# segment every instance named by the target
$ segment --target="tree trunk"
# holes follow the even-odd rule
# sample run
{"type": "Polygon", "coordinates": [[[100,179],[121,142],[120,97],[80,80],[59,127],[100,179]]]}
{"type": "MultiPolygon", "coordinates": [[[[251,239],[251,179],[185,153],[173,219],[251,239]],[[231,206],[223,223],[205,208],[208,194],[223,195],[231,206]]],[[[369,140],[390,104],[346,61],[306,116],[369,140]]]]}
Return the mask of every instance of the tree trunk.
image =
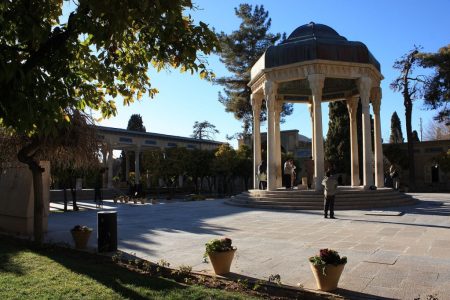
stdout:
{"type": "Polygon", "coordinates": [[[413,137],[411,120],[412,118],[412,102],[410,98],[407,102],[407,100],[409,97],[406,95],[404,96],[408,98],[405,100],[405,113],[406,121],[407,143],[408,160],[409,170],[409,190],[411,191],[415,189],[415,172],[414,149],[414,141],[413,137]]]}
{"type": "Polygon", "coordinates": [[[21,149],[20,149],[17,155],[19,161],[23,163],[27,164],[32,173],[32,178],[34,206],[33,229],[34,241],[39,244],[42,244],[43,240],[43,217],[44,213],[43,200],[42,173],[45,171],[34,158],[35,155],[39,149],[39,140],[34,140],[21,149]]]}
{"type": "Polygon", "coordinates": [[[64,205],[64,212],[67,212],[67,206],[68,202],[67,197],[67,189],[65,184],[64,183],[63,189],[64,205]]]}

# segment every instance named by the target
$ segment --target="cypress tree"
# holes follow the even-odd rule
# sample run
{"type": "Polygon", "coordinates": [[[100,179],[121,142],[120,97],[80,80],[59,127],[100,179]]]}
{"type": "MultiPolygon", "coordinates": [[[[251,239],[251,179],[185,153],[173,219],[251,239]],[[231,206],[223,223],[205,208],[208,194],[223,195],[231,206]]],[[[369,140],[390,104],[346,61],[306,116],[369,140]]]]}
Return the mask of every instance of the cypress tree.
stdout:
{"type": "Polygon", "coordinates": [[[405,141],[404,140],[401,127],[401,122],[395,110],[391,118],[391,132],[390,136],[389,143],[402,143],[405,141]]]}
{"type": "Polygon", "coordinates": [[[335,172],[341,173],[350,174],[350,130],[348,110],[345,101],[329,102],[329,125],[325,145],[325,160],[329,162],[333,168],[335,172]]]}

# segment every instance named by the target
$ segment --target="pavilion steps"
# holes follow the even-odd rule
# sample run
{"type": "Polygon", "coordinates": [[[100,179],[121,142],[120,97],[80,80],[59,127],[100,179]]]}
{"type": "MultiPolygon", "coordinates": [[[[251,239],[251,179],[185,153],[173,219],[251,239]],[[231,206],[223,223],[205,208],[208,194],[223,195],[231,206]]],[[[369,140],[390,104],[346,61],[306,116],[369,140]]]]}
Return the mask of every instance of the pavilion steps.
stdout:
{"type": "MultiPolygon", "coordinates": [[[[242,193],[227,200],[226,203],[231,205],[247,207],[273,209],[292,209],[319,210],[323,209],[323,193],[312,190],[290,190],[280,189],[275,191],[256,190],[252,190],[242,193]]],[[[366,209],[410,205],[414,204],[418,201],[410,196],[388,188],[383,188],[376,190],[365,190],[357,188],[340,187],[336,196],[335,209],[339,210],[366,209]]]]}

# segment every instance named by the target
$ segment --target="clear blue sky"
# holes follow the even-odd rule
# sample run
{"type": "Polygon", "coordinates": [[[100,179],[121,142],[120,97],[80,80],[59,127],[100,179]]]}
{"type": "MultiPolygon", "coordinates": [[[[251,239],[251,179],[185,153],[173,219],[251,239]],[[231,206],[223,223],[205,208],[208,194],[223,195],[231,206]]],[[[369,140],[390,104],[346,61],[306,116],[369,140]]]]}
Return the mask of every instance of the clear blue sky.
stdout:
{"type": "MultiPolygon", "coordinates": [[[[288,35],[296,28],[311,21],[328,25],[349,40],[364,42],[381,65],[381,71],[385,78],[382,82],[383,95],[381,110],[383,141],[389,140],[391,115],[395,110],[401,118],[404,136],[406,135],[403,104],[401,94],[392,92],[388,86],[397,75],[396,71],[392,68],[394,61],[412,48],[414,44],[423,46],[424,51],[436,51],[441,47],[450,43],[450,1],[446,0],[423,1],[417,0],[384,0],[372,1],[350,0],[343,1],[325,0],[285,0],[281,1],[249,1],[245,2],[255,5],[263,4],[272,20],[271,32],[284,32],[288,35]]],[[[195,121],[202,121],[206,120],[215,125],[220,132],[215,139],[225,142],[225,136],[241,131],[241,123],[234,119],[233,115],[224,111],[223,105],[218,102],[218,93],[221,87],[201,79],[196,75],[182,74],[177,70],[158,72],[152,71],[150,75],[153,86],[161,92],[153,99],[145,99],[128,107],[118,106],[118,116],[107,120],[101,121],[100,125],[122,128],[126,128],[130,115],[136,113],[142,115],[147,131],[166,134],[185,136],[192,134],[192,127],[195,121]]],[[[240,21],[234,14],[234,9],[243,1],[193,0],[199,10],[191,13],[196,21],[202,21],[219,31],[228,33],[238,28],[240,21]]],[[[305,136],[311,137],[311,125],[306,105],[296,104],[294,108],[294,114],[288,117],[285,123],[281,125],[281,130],[297,129],[305,136]]],[[[422,100],[417,100],[414,105],[412,127],[419,132],[419,118],[423,119],[424,129],[432,119],[434,111],[425,111],[422,106],[422,100]]],[[[208,58],[211,68],[218,77],[228,75],[226,70],[215,55],[208,58]]],[[[328,128],[328,113],[327,104],[323,104],[323,118],[324,136],[328,128]]],[[[267,124],[263,123],[261,130],[265,131],[267,124]]],[[[236,142],[230,142],[235,147],[236,142]]]]}

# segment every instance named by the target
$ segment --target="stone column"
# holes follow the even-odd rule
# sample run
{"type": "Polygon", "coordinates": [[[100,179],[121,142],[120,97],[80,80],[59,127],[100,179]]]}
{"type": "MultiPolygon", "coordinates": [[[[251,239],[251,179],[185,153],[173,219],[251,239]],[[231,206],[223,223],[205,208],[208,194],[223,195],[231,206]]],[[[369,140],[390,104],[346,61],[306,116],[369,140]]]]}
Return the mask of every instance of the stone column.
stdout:
{"type": "Polygon", "coordinates": [[[358,97],[348,97],[346,103],[347,101],[347,106],[349,114],[350,124],[350,131],[351,153],[351,185],[354,187],[360,185],[359,170],[359,158],[358,149],[357,126],[357,111],[359,99],[358,97]]]}
{"type": "Polygon", "coordinates": [[[283,174],[282,170],[283,168],[281,158],[281,140],[280,125],[280,121],[283,104],[283,102],[279,101],[278,103],[279,99],[276,104],[275,111],[275,136],[276,158],[276,171],[277,169],[276,178],[276,186],[277,188],[282,187],[282,174],[283,174]]]}
{"type": "Polygon", "coordinates": [[[383,161],[382,140],[381,123],[380,116],[381,94],[381,87],[376,87],[372,89],[372,105],[374,113],[374,140],[375,146],[374,144],[375,154],[375,185],[379,188],[384,187],[384,168],[383,161]]]}
{"type": "Polygon", "coordinates": [[[314,148],[314,181],[316,190],[323,190],[323,187],[321,183],[324,175],[324,147],[323,142],[322,119],[321,105],[322,99],[322,91],[324,86],[325,76],[322,74],[312,74],[308,76],[309,85],[312,92],[312,102],[314,118],[313,134],[314,148]]]}
{"type": "Polygon", "coordinates": [[[371,134],[370,113],[369,109],[370,95],[372,80],[368,77],[361,77],[358,81],[358,87],[361,99],[362,111],[363,143],[363,155],[364,177],[364,188],[367,189],[374,184],[373,177],[373,158],[372,149],[371,134]]]}
{"type": "Polygon", "coordinates": [[[276,92],[277,86],[274,82],[266,81],[264,87],[264,95],[266,100],[267,110],[267,120],[268,124],[267,141],[267,176],[268,174],[267,183],[267,190],[276,190],[276,153],[275,130],[275,112],[276,92]]]}
{"type": "Polygon", "coordinates": [[[254,171],[253,178],[253,188],[258,190],[259,186],[259,182],[257,174],[258,174],[258,167],[261,161],[261,147],[260,124],[260,117],[262,100],[260,96],[252,93],[251,97],[251,101],[253,112],[253,153],[254,157],[253,162],[254,171]]]}
{"type": "Polygon", "coordinates": [[[102,164],[105,171],[102,175],[102,185],[103,187],[107,187],[108,183],[108,172],[106,172],[107,166],[108,168],[107,159],[108,152],[107,149],[107,145],[103,143],[101,151],[102,155],[102,164]]]}
{"type": "Polygon", "coordinates": [[[137,147],[135,151],[135,184],[139,184],[140,182],[140,147],[137,147]]]}
{"type": "Polygon", "coordinates": [[[124,151],[125,155],[125,179],[127,183],[129,179],[130,165],[130,160],[129,156],[128,151],[124,151]]]}
{"type": "Polygon", "coordinates": [[[113,150],[111,145],[108,145],[108,156],[107,160],[108,170],[108,177],[107,186],[109,189],[113,187],[113,150]]]}
{"type": "Polygon", "coordinates": [[[311,124],[312,131],[311,144],[311,157],[314,161],[314,114],[312,101],[311,99],[309,104],[308,102],[308,109],[310,114],[311,124]]]}

